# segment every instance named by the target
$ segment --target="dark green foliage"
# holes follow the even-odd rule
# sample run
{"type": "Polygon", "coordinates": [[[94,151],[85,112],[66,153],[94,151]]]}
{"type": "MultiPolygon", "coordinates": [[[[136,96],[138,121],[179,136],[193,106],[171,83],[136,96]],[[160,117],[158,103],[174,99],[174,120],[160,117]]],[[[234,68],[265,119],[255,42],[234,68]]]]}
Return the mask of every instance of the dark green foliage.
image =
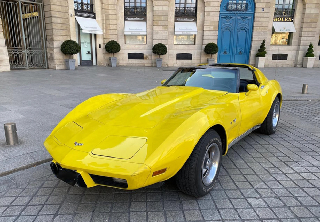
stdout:
{"type": "Polygon", "coordinates": [[[275,29],[273,25],[272,28],[272,36],[275,32],[275,29]]]}
{"type": "Polygon", "coordinates": [[[117,41],[113,40],[109,41],[107,44],[106,42],[105,49],[108,53],[112,53],[114,58],[114,53],[118,53],[121,49],[120,45],[117,41]]]}
{"type": "Polygon", "coordinates": [[[217,44],[213,43],[209,43],[205,46],[204,51],[206,54],[211,54],[211,59],[212,57],[212,55],[217,53],[218,52],[218,48],[217,44]]]}
{"type": "Polygon", "coordinates": [[[154,45],[152,49],[152,52],[157,55],[159,55],[159,59],[160,57],[160,55],[164,55],[167,54],[167,49],[166,45],[165,45],[161,43],[158,43],[154,45]]]}
{"type": "Polygon", "coordinates": [[[313,48],[313,44],[311,42],[309,45],[309,49],[308,47],[307,52],[305,56],[306,57],[314,57],[314,53],[312,52],[314,52],[313,48]]]}
{"type": "Polygon", "coordinates": [[[264,50],[266,50],[265,44],[265,40],[263,40],[261,44],[259,49],[258,50],[258,54],[257,52],[256,57],[266,57],[264,56],[268,53],[264,50]]]}
{"type": "Polygon", "coordinates": [[[67,40],[62,43],[61,48],[62,53],[64,53],[66,55],[73,55],[78,53],[82,50],[81,49],[80,45],[76,42],[72,40],[67,40]]]}

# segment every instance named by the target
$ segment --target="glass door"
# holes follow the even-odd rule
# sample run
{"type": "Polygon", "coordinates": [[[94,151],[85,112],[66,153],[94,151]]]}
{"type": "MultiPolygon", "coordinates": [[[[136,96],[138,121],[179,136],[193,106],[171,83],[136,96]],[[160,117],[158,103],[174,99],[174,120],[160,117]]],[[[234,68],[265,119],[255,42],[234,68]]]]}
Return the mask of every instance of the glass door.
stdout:
{"type": "Polygon", "coordinates": [[[83,66],[92,66],[93,64],[92,49],[91,34],[87,33],[83,33],[81,29],[80,31],[80,40],[81,44],[80,65],[83,66]]]}

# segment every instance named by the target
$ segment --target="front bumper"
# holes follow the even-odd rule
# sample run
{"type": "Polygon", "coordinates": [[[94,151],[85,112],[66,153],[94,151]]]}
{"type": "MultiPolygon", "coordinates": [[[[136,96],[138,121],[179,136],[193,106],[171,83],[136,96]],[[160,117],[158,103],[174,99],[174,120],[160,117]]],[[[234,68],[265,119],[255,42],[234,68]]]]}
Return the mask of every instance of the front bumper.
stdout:
{"type": "Polygon", "coordinates": [[[53,158],[53,161],[51,165],[53,172],[57,177],[71,185],[75,185],[89,187],[100,185],[132,190],[133,189],[137,189],[146,186],[146,182],[151,174],[151,169],[145,164],[129,162],[129,160],[102,157],[93,155],[89,153],[76,150],[58,143],[53,138],[48,137],[44,144],[50,154],[53,158]],[[122,181],[127,181],[125,186],[122,181]],[[84,184],[79,183],[82,179],[84,184]]]}

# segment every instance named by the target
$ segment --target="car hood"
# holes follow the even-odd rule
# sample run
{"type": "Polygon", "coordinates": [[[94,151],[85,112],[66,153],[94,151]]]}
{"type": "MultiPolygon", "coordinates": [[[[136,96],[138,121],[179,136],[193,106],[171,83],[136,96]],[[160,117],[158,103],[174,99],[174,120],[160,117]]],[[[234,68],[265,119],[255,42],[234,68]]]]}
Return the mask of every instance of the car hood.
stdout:
{"type": "Polygon", "coordinates": [[[68,146],[73,149],[86,152],[90,152],[92,155],[123,159],[131,159],[141,148],[147,144],[150,133],[161,132],[165,127],[167,122],[176,122],[177,127],[188,117],[202,108],[217,103],[219,98],[228,93],[221,91],[211,91],[196,87],[175,87],[177,86],[165,87],[162,86],[145,92],[130,95],[123,99],[107,104],[92,112],[80,118],[68,123],[54,134],[55,139],[60,143],[68,146]]]}

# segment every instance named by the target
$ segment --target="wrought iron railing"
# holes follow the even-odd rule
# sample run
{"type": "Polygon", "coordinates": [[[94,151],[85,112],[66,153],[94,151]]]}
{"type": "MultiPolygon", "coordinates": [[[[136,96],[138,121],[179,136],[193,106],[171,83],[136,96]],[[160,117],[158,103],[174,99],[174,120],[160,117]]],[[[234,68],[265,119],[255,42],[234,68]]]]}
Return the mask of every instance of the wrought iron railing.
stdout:
{"type": "Polygon", "coordinates": [[[275,18],[280,17],[287,17],[292,18],[294,17],[295,9],[291,9],[279,8],[275,8],[274,16],[275,18]]]}
{"type": "Polygon", "coordinates": [[[125,6],[124,11],[124,15],[127,16],[146,16],[147,11],[145,6],[125,6]]]}
{"type": "Polygon", "coordinates": [[[74,7],[75,11],[81,12],[92,13],[93,13],[93,4],[89,3],[85,3],[76,1],[74,1],[74,7]]]}
{"type": "Polygon", "coordinates": [[[196,17],[196,7],[176,7],[175,10],[175,16],[178,17],[196,17]]]}

